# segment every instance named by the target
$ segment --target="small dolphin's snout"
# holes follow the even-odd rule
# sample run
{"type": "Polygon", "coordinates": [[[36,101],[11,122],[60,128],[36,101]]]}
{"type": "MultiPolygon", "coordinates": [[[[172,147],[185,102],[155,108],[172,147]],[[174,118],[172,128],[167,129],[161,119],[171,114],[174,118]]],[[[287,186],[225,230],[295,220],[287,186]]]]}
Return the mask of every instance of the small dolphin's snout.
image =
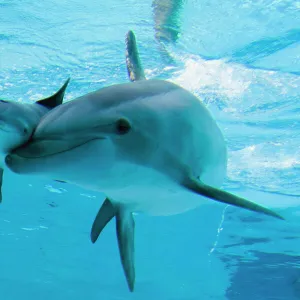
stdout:
{"type": "Polygon", "coordinates": [[[15,155],[7,155],[5,158],[5,163],[8,168],[12,171],[16,173],[19,173],[17,169],[15,168],[15,164],[18,158],[19,157],[15,157],[15,155]]]}
{"type": "Polygon", "coordinates": [[[34,167],[34,164],[30,164],[27,159],[14,154],[10,154],[5,157],[5,163],[8,168],[13,172],[19,174],[24,174],[30,172],[32,172],[32,167],[34,167]]]}
{"type": "Polygon", "coordinates": [[[18,161],[19,157],[15,155],[11,154],[13,155],[7,155],[5,158],[5,163],[8,168],[14,172],[18,173],[16,169],[15,168],[16,165],[18,161]]]}
{"type": "Polygon", "coordinates": [[[7,155],[5,159],[5,162],[8,167],[9,167],[10,163],[11,163],[12,159],[11,155],[7,155]]]}

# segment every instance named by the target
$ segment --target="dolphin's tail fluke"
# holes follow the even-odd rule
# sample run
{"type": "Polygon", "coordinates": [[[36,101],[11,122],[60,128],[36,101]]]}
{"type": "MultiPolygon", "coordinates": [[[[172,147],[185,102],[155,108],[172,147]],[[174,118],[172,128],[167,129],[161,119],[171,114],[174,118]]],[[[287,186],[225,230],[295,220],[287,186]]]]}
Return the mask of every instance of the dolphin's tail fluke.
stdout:
{"type": "Polygon", "coordinates": [[[285,220],[282,216],[275,212],[267,208],[250,201],[243,198],[222,190],[205,184],[201,182],[199,182],[192,180],[187,184],[185,184],[186,187],[196,193],[216,201],[228,204],[235,206],[267,215],[280,219],[285,220]]]}
{"type": "Polygon", "coordinates": [[[126,62],[128,74],[129,78],[132,82],[140,80],[145,80],[146,78],[144,72],[144,70],[140,61],[136,40],[134,33],[131,31],[129,31],[126,36],[126,41],[125,39],[126,45],[126,62]]]}
{"type": "Polygon", "coordinates": [[[133,217],[131,212],[125,211],[120,208],[116,208],[108,198],[106,198],[99,211],[96,217],[92,226],[91,235],[91,239],[94,244],[105,226],[110,222],[113,217],[116,217],[116,229],[121,261],[126,278],[128,286],[131,292],[134,290],[135,275],[134,258],[134,228],[135,226],[133,217]]]}

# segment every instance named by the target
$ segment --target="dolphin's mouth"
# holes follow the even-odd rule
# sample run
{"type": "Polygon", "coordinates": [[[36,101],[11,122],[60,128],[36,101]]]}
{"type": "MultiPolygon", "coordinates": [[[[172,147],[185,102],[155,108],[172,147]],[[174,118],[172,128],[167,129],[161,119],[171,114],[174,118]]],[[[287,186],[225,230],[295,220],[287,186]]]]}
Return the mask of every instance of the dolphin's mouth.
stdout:
{"type": "Polygon", "coordinates": [[[0,131],[8,133],[14,132],[12,130],[8,130],[3,128],[0,126],[0,131]]]}
{"type": "Polygon", "coordinates": [[[6,156],[6,161],[11,161],[14,156],[21,157],[27,159],[37,159],[46,157],[53,156],[73,150],[82,146],[95,140],[102,140],[105,138],[93,138],[81,140],[74,140],[70,141],[60,140],[32,140],[16,149],[6,156]]]}
{"type": "Polygon", "coordinates": [[[17,129],[12,126],[10,128],[8,125],[1,121],[0,124],[0,131],[8,133],[13,133],[18,132],[17,129]]]}

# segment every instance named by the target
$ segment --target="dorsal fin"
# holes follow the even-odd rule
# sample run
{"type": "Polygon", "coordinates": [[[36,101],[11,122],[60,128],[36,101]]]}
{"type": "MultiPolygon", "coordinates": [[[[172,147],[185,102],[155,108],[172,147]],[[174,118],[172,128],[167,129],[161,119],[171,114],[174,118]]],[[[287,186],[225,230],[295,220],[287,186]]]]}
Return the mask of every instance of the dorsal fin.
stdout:
{"type": "Polygon", "coordinates": [[[139,56],[136,40],[134,33],[131,30],[127,32],[125,43],[126,41],[126,62],[129,79],[134,82],[135,81],[142,80],[146,80],[143,67],[142,67],[139,56]]]}
{"type": "Polygon", "coordinates": [[[68,78],[64,84],[56,93],[51,96],[41,100],[35,102],[37,103],[51,109],[63,103],[64,94],[70,80],[70,78],[68,78]]]}

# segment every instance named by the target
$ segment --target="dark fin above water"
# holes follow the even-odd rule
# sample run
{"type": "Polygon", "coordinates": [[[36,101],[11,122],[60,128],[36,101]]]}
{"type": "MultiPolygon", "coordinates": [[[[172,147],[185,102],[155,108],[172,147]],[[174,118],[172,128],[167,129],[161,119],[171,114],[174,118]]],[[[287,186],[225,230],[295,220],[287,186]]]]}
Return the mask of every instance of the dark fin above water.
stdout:
{"type": "Polygon", "coordinates": [[[2,189],[3,175],[4,171],[1,167],[0,170],[0,203],[2,203],[2,189]]]}
{"type": "Polygon", "coordinates": [[[126,45],[126,62],[128,74],[129,78],[132,82],[142,80],[146,80],[145,73],[144,75],[144,70],[140,61],[136,40],[134,33],[131,31],[129,31],[126,36],[126,41],[125,39],[126,45]]]}
{"type": "Polygon", "coordinates": [[[212,187],[201,182],[196,182],[195,180],[191,180],[188,184],[184,185],[189,189],[198,194],[216,201],[221,202],[235,206],[267,215],[283,220],[285,219],[282,216],[271,210],[243,198],[217,188],[212,187]]]}
{"type": "Polygon", "coordinates": [[[66,181],[58,180],[53,180],[60,183],[68,183],[66,181]]]}
{"type": "Polygon", "coordinates": [[[53,95],[47,98],[46,98],[35,102],[37,103],[51,109],[63,103],[64,94],[70,80],[70,78],[68,78],[62,87],[53,95]]]}
{"type": "Polygon", "coordinates": [[[108,198],[106,198],[99,211],[94,221],[91,232],[91,239],[93,243],[95,243],[103,229],[110,221],[114,217],[116,217],[116,227],[118,243],[121,261],[122,265],[126,278],[128,286],[130,291],[133,292],[134,288],[135,277],[134,258],[134,220],[131,212],[124,211],[115,207],[108,198]]]}

